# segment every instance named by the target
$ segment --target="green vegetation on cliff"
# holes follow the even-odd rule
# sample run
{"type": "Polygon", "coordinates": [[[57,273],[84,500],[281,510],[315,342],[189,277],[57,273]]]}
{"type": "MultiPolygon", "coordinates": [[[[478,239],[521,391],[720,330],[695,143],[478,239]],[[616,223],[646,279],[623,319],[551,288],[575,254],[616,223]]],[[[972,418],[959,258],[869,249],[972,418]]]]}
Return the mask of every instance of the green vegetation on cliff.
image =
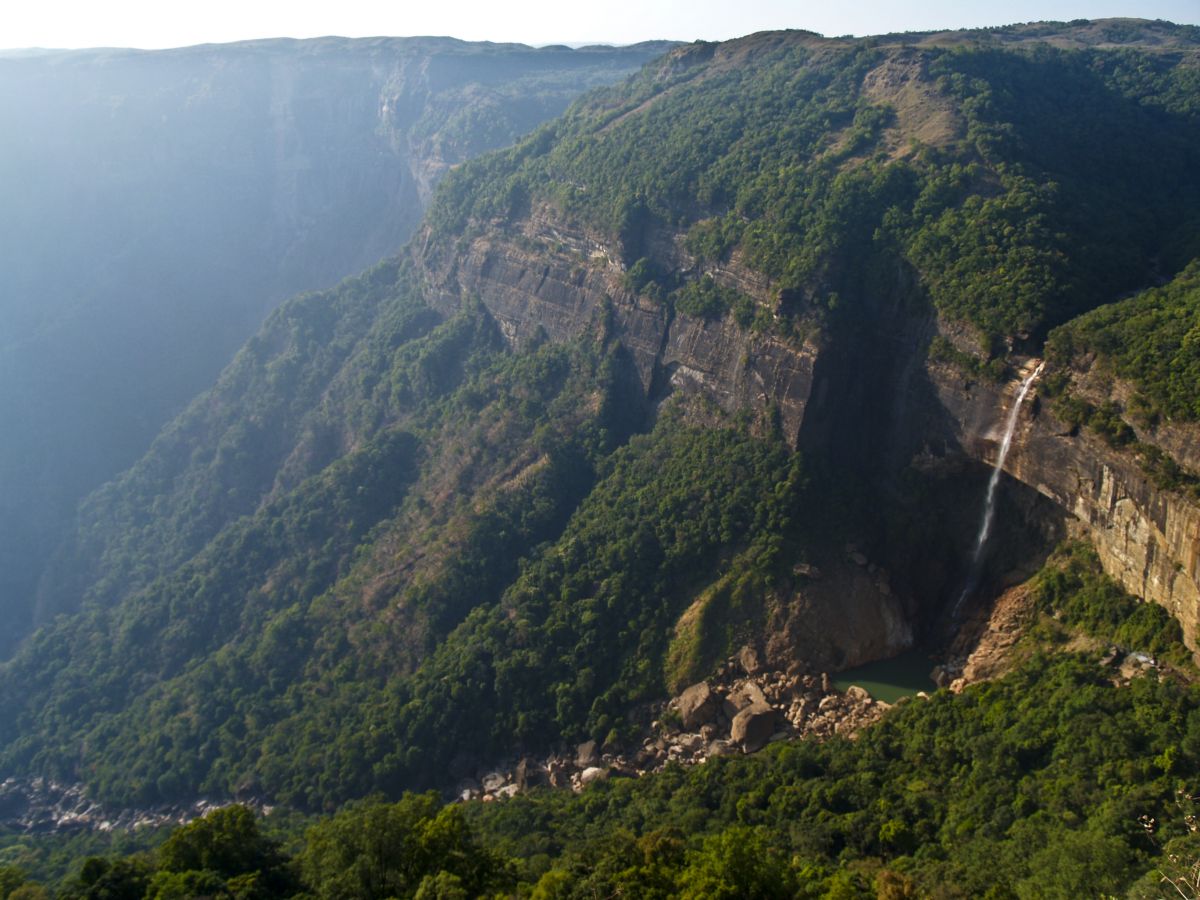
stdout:
{"type": "Polygon", "coordinates": [[[1131,383],[1139,391],[1130,413],[1148,422],[1160,417],[1185,421],[1200,421],[1200,258],[1187,266],[1172,282],[1100,308],[1057,329],[1050,337],[1048,351],[1057,361],[1067,364],[1084,354],[1096,354],[1099,363],[1116,376],[1131,383]]]}
{"type": "Polygon", "coordinates": [[[1114,671],[1097,664],[1099,652],[1063,652],[1052,647],[1080,635],[1179,657],[1179,627],[1160,608],[1138,603],[1097,572],[1095,556],[1077,545],[1056,556],[1033,582],[1037,610],[1043,615],[1016,670],[996,681],[905,703],[855,740],[777,744],[752,757],[720,757],[690,769],[677,767],[640,779],[610,779],[582,792],[540,790],[501,802],[443,806],[433,795],[406,795],[400,802],[362,801],[312,825],[289,862],[237,806],[178,829],[157,852],[119,859],[88,859],[63,886],[61,897],[100,897],[102,887],[119,879],[132,898],[182,896],[202,885],[218,897],[286,896],[301,889],[316,897],[625,896],[676,898],[747,897],[916,897],[1071,898],[1121,894],[1154,866],[1172,866],[1161,854],[1165,843],[1192,855],[1176,794],[1200,766],[1200,701],[1189,664],[1114,682],[1114,671]]]}
{"type": "MultiPolygon", "coordinates": [[[[631,266],[638,261],[669,270],[656,235],[682,231],[701,269],[734,256],[773,279],[784,313],[822,313],[832,295],[853,297],[885,288],[898,263],[912,267],[935,306],[946,315],[973,323],[990,339],[1035,335],[1144,282],[1159,251],[1189,235],[1200,194],[1200,120],[1194,93],[1195,69],[1183,55],[1138,51],[1058,50],[1045,45],[1000,49],[992,46],[910,47],[882,42],[835,42],[791,33],[758,35],[725,44],[682,47],[626,84],[599,92],[512,149],[465,166],[448,178],[430,214],[435,233],[452,234],[524,215],[530,203],[544,203],[606,236],[631,266]]],[[[712,315],[720,306],[692,302],[691,314],[712,315]]],[[[1176,254],[1162,263],[1177,267],[1187,261],[1176,254]]]]}
{"type": "MultiPolygon", "coordinates": [[[[621,79],[664,51],[668,43],[577,49],[463,42],[446,38],[267,40],[149,52],[111,49],[5,56],[0,62],[0,119],[6,123],[0,161],[0,516],[0,659],[38,622],[63,609],[49,601],[35,611],[40,580],[60,571],[50,558],[80,500],[135,462],[196,393],[206,388],[277,304],[299,291],[325,288],[397,251],[418,227],[432,186],[448,166],[510,143],[560,112],[586,90],[621,79]]],[[[246,421],[242,446],[273,437],[246,421]]]]}
{"type": "Polygon", "coordinates": [[[2,672],[0,731],[5,766],[45,768],[66,779],[81,770],[102,796],[125,802],[147,802],[248,786],[304,806],[327,807],[354,796],[442,779],[446,759],[465,743],[482,756],[589,735],[603,739],[628,727],[629,709],[662,695],[666,647],[674,622],[694,593],[723,575],[733,554],[742,577],[771,577],[804,488],[798,461],[777,437],[753,438],[745,426],[701,429],[664,415],[652,433],[621,446],[644,420],[642,403],[618,347],[589,337],[568,346],[545,343],[515,353],[504,350],[489,316],[476,304],[438,325],[403,267],[386,266],[330,292],[287,304],[223,379],[127,478],[109,509],[132,523],[168,491],[183,501],[144,529],[131,528],[95,558],[109,571],[79,614],[41,630],[2,672]],[[190,480],[163,480],[163,463],[204,425],[224,435],[208,460],[195,449],[190,480]],[[377,313],[371,324],[353,315],[372,303],[377,313]],[[119,582],[128,593],[116,606],[107,599],[119,582]],[[338,398],[335,415],[316,400],[321,396],[338,398]],[[330,441],[351,448],[329,460],[330,441]]]}
{"type": "MultiPolygon", "coordinates": [[[[655,703],[762,629],[774,595],[812,568],[809,551],[833,543],[843,516],[876,536],[898,503],[886,490],[846,505],[868,474],[822,457],[821,431],[843,431],[824,448],[826,458],[859,436],[843,423],[909,397],[869,398],[841,419],[840,397],[820,399],[893,350],[892,334],[856,344],[871,313],[890,305],[913,344],[870,372],[919,369],[931,313],[974,324],[999,356],[1009,340],[1037,342],[1047,329],[1145,282],[1153,258],[1174,272],[1184,264],[1163,249],[1182,246],[1200,196],[1193,58],[1183,53],[821,40],[781,33],[668,54],[627,84],[591,96],[514,148],[462,166],[444,183],[428,232],[404,259],[282,305],[211,389],[159,436],[149,454],[81,508],[75,535],[41,588],[47,613],[61,612],[0,667],[0,771],[82,780],[100,797],[118,803],[247,794],[330,812],[349,799],[446,785],[457,758],[480,765],[515,752],[543,753],[565,741],[631,739],[655,703]],[[626,286],[680,315],[777,330],[785,336],[817,333],[833,352],[780,358],[813,371],[812,459],[791,451],[771,386],[754,387],[750,409],[720,410],[727,372],[714,374],[709,395],[667,397],[687,359],[642,369],[615,322],[627,296],[583,308],[557,343],[535,329],[516,330],[468,287],[454,296],[457,255],[471,235],[505,237],[542,209],[605,238],[626,267],[626,286]],[[761,305],[730,285],[728,270],[742,267],[769,278],[771,303],[761,305]]],[[[608,848],[566,844],[544,851],[560,862],[543,890],[583,890],[631,847],[661,862],[670,892],[716,893],[752,847],[767,892],[825,877],[853,883],[837,859],[913,857],[895,878],[970,880],[983,859],[1011,859],[1010,888],[1035,874],[1014,860],[1059,838],[1094,862],[1094,882],[1108,890],[1150,851],[1120,829],[1135,806],[1160,812],[1173,789],[1174,759],[1195,764],[1193,692],[1165,676],[1114,689],[1088,659],[1049,659],[963,697],[914,704],[859,744],[803,745],[690,773],[535,802],[530,815],[560,815],[568,837],[588,804],[629,801],[599,823],[630,828],[639,836],[608,848]],[[704,837],[646,835],[657,828],[701,829],[696,809],[708,809],[715,830],[704,837]],[[986,783],[974,784],[969,759],[987,764],[986,783]],[[666,785],[695,806],[671,808],[666,785]]],[[[1173,637],[1151,612],[1105,613],[1116,600],[1087,579],[1086,565],[1046,579],[1063,613],[1083,630],[1164,648],[1173,637]]],[[[926,592],[897,588],[900,630],[933,616],[954,574],[950,560],[926,592]]],[[[446,828],[456,853],[470,854],[457,822],[411,807],[432,841],[446,828]]],[[[385,890],[413,891],[441,870],[420,868],[385,890]]],[[[444,869],[474,890],[504,873],[444,869]]],[[[359,851],[331,839],[322,868],[359,851]]],[[[884,574],[855,572],[882,604],[884,574]]],[[[527,273],[539,270],[536,241],[525,240],[527,273]]],[[[878,463],[891,448],[863,447],[862,460],[878,463]]],[[[515,834],[499,819],[483,834],[515,834]]]]}

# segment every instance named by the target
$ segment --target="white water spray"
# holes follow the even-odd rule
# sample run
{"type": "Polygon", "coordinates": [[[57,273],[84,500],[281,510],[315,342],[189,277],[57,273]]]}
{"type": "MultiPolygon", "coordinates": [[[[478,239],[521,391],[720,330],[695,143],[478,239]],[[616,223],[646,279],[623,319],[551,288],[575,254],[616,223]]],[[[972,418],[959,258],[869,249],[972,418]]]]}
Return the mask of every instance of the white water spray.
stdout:
{"type": "Polygon", "coordinates": [[[1044,367],[1044,361],[1022,382],[1008,417],[1004,434],[988,485],[986,495],[984,513],[972,556],[968,579],[965,586],[952,611],[952,619],[957,619],[961,606],[967,598],[976,588],[979,576],[979,565],[990,534],[994,516],[995,495],[1005,461],[1010,449],[1021,407],[1026,396],[1044,367]]]}

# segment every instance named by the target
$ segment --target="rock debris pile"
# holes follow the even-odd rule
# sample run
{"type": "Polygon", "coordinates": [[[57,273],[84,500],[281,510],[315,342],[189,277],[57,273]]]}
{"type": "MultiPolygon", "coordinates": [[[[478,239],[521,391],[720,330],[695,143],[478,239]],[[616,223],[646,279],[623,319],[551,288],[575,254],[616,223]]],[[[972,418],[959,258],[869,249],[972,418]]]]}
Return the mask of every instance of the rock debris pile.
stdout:
{"type": "Polygon", "coordinates": [[[714,757],[740,753],[754,753],[770,743],[804,737],[827,738],[837,734],[851,738],[876,721],[891,705],[873,699],[865,689],[853,685],[843,692],[834,689],[828,676],[762,670],[753,651],[748,648],[722,665],[713,678],[692,685],[666,704],[639,747],[631,749],[585,741],[570,752],[556,753],[544,760],[527,757],[516,763],[461,779],[456,792],[460,800],[509,798],[537,785],[580,790],[590,783],[614,777],[635,777],[662,770],[667,764],[696,765],[714,757]]]}
{"type": "MultiPolygon", "coordinates": [[[[0,783],[0,827],[27,833],[59,833],[79,831],[131,831],[139,828],[184,824],[230,803],[201,799],[192,802],[144,808],[112,810],[89,798],[83,784],[62,784],[51,779],[38,777],[26,779],[10,777],[0,783]]],[[[241,800],[261,813],[269,812],[271,808],[256,800],[241,800]]]]}

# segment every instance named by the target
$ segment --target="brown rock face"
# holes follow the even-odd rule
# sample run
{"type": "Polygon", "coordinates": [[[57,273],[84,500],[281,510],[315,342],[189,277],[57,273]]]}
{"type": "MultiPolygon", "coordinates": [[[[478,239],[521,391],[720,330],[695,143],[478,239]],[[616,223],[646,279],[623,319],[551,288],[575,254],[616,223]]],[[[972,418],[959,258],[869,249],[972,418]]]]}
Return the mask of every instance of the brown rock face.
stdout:
{"type": "MultiPolygon", "coordinates": [[[[535,209],[529,216],[474,239],[463,252],[440,254],[435,248],[419,260],[431,289],[431,302],[449,313],[467,296],[479,296],[510,342],[518,344],[543,332],[555,341],[594,332],[621,341],[652,404],[670,392],[727,410],[773,411],[789,443],[831,455],[874,475],[882,486],[938,444],[944,457],[970,458],[991,466],[1018,382],[1002,386],[969,381],[958,371],[926,360],[929,337],[939,329],[955,337],[926,310],[905,301],[904,273],[898,275],[896,297],[859,298],[870,326],[849,337],[816,333],[801,346],[739,328],[730,316],[714,322],[671,313],[664,304],[630,294],[624,285],[619,252],[602,237],[559,220],[547,209],[535,209]]],[[[1107,571],[1133,593],[1166,607],[1183,624],[1186,640],[1195,649],[1200,621],[1200,506],[1186,497],[1154,488],[1128,453],[1118,453],[1088,434],[1073,435],[1037,401],[1036,388],[1025,401],[1005,471],[1084,523],[1107,571]]],[[[829,671],[892,655],[913,643],[914,599],[869,564],[868,555],[857,551],[849,573],[821,564],[822,578],[812,577],[764,632],[764,661],[784,667],[797,658],[829,671]]],[[[734,263],[711,275],[773,310],[779,301],[772,285],[734,263]]],[[[1187,432],[1165,426],[1155,438],[1185,464],[1200,458],[1187,432]]],[[[671,237],[662,237],[655,252],[683,270],[692,264],[671,237]]]]}
{"type": "Polygon", "coordinates": [[[731,724],[731,740],[741,745],[746,752],[755,752],[766,744],[774,733],[778,718],[777,711],[764,703],[755,703],[738,712],[731,724]]]}
{"type": "MultiPolygon", "coordinates": [[[[774,337],[742,329],[729,317],[713,322],[680,314],[672,316],[665,305],[630,293],[624,285],[619,253],[601,238],[556,220],[545,211],[536,211],[529,218],[513,224],[507,233],[493,232],[477,240],[450,261],[424,259],[432,289],[431,302],[448,312],[458,308],[463,296],[477,295],[496,319],[507,339],[518,344],[543,331],[553,340],[568,340],[591,330],[607,329],[628,351],[647,395],[671,391],[712,402],[726,412],[776,405],[784,434],[795,443],[811,388],[816,346],[793,347],[774,337]]],[[[717,274],[760,303],[773,308],[777,298],[765,280],[741,269],[717,274]]]]}
{"type": "MultiPolygon", "coordinates": [[[[1113,449],[1087,430],[1074,433],[1054,416],[1048,405],[1029,397],[1021,413],[1004,471],[1049,499],[1082,523],[1107,573],[1135,595],[1165,607],[1182,624],[1185,641],[1195,652],[1200,621],[1200,506],[1182,494],[1158,489],[1151,483],[1132,453],[1113,449]]],[[[989,462],[994,459],[1005,414],[1013,398],[1014,386],[964,385],[960,376],[936,367],[930,373],[957,440],[970,454],[989,462]]]]}
{"type": "Polygon", "coordinates": [[[761,688],[755,682],[746,680],[730,691],[723,702],[723,710],[726,716],[732,720],[742,711],[753,706],[767,706],[767,700],[761,688]]]}
{"type": "Polygon", "coordinates": [[[678,704],[683,727],[689,730],[696,729],[710,721],[718,710],[718,699],[706,682],[700,682],[686,689],[679,697],[678,704]]]}

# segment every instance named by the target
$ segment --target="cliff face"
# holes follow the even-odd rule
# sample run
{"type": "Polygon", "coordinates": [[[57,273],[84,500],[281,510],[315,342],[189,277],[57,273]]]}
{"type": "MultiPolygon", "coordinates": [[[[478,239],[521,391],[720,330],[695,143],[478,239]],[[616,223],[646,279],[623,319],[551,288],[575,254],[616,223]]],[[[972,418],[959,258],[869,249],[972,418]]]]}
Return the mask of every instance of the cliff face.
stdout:
{"type": "MultiPolygon", "coordinates": [[[[711,402],[727,413],[776,405],[782,431],[795,446],[810,397],[819,350],[815,342],[794,346],[772,336],[740,328],[729,316],[715,321],[671,312],[665,304],[631,293],[625,285],[619,252],[597,236],[557,221],[543,212],[477,238],[449,264],[432,257],[425,260],[432,289],[431,302],[446,313],[457,308],[463,296],[477,295],[496,319],[507,339],[517,345],[543,331],[553,340],[566,340],[590,329],[603,329],[625,346],[648,398],[655,401],[674,391],[711,402]]],[[[717,276],[765,306],[774,302],[768,281],[735,265],[717,276]]]]}
{"type": "MultiPolygon", "coordinates": [[[[993,466],[1020,380],[999,384],[967,378],[958,369],[926,359],[929,340],[941,327],[933,316],[903,300],[903,284],[894,296],[870,299],[870,326],[832,334],[816,332],[801,347],[738,327],[730,315],[715,321],[668,313],[664,305],[628,292],[618,252],[596,236],[557,221],[544,212],[473,240],[452,266],[425,260],[436,303],[449,312],[468,294],[478,295],[510,341],[519,344],[542,330],[554,341],[604,327],[624,344],[651,401],[677,392],[728,411],[777,409],[779,424],[793,446],[836,455],[876,469],[886,481],[912,466],[943,471],[978,464],[980,493],[986,468],[993,466]]],[[[1182,624],[1188,644],[1194,648],[1200,619],[1200,506],[1180,494],[1155,488],[1131,453],[1116,451],[1094,435],[1066,428],[1033,391],[1024,402],[1004,471],[1033,490],[1084,525],[1107,571],[1133,594],[1166,607],[1182,624]]],[[[773,645],[771,656],[810,656],[824,665],[843,667],[896,652],[912,644],[915,607],[937,603],[935,597],[894,597],[885,573],[872,581],[840,571],[831,578],[856,599],[844,605],[809,585],[784,602],[771,630],[787,632],[787,653],[773,645]],[[804,640],[804,634],[821,633],[824,644],[804,640]],[[865,583],[871,602],[861,602],[865,583]]],[[[714,274],[766,306],[776,302],[770,283],[735,265],[714,274]]],[[[1187,435],[1172,430],[1159,444],[1170,452],[1190,449],[1187,435]]]]}
{"type": "MultiPolygon", "coordinates": [[[[618,252],[597,236],[563,223],[542,210],[502,231],[494,228],[457,253],[449,266],[432,254],[424,260],[432,303],[449,315],[466,296],[478,296],[516,347],[540,334],[563,342],[586,332],[605,333],[621,342],[651,405],[671,396],[687,398],[691,416],[703,419],[712,405],[725,413],[771,414],[793,448],[800,444],[806,428],[829,432],[830,411],[840,390],[861,394],[829,373],[817,373],[818,364],[838,373],[838,353],[822,351],[820,332],[800,346],[740,327],[731,316],[713,320],[671,312],[665,304],[629,292],[618,252]],[[819,425],[805,424],[810,408],[819,425]]],[[[898,653],[914,644],[913,605],[892,591],[887,571],[855,550],[838,550],[797,573],[790,588],[769,599],[761,647],[769,663],[782,669],[796,662],[811,670],[839,670],[898,653]]],[[[774,291],[767,280],[735,264],[713,274],[764,306],[774,306],[774,291]]],[[[678,265],[691,264],[676,247],[666,249],[678,265]]]]}
{"type": "MultiPolygon", "coordinates": [[[[1057,419],[1048,405],[1034,398],[1023,408],[1005,466],[1005,472],[1048,498],[1083,524],[1108,573],[1135,595],[1165,607],[1180,621],[1189,647],[1197,650],[1197,629],[1200,624],[1200,506],[1177,492],[1158,489],[1148,478],[1132,453],[1115,450],[1091,432],[1072,430],[1057,419]]],[[[966,453],[989,464],[994,460],[1003,423],[1015,395],[1016,383],[997,385],[965,382],[961,376],[943,367],[932,366],[930,373],[948,430],[941,431],[966,453]]]]}

